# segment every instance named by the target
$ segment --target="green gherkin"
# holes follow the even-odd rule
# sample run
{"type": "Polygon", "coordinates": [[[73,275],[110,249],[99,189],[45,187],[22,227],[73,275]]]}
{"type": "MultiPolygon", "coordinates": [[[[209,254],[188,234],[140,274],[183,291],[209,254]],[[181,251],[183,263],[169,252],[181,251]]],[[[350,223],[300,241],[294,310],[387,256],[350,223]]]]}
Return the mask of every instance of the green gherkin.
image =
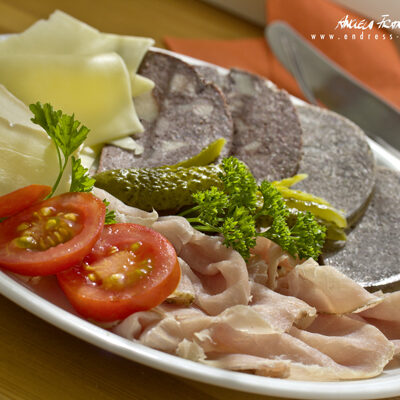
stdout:
{"type": "Polygon", "coordinates": [[[208,165],[214,162],[219,156],[223,148],[226,143],[226,139],[222,138],[219,138],[204,148],[196,155],[186,160],[180,162],[170,167],[184,167],[203,166],[208,165]]]}
{"type": "Polygon", "coordinates": [[[132,206],[148,211],[154,209],[157,211],[178,210],[184,206],[193,205],[193,201],[192,194],[197,192],[206,190],[213,186],[222,188],[222,183],[218,176],[221,171],[219,167],[212,165],[207,166],[203,166],[184,168],[186,167],[166,167],[123,169],[111,170],[100,173],[95,176],[96,181],[95,186],[105,190],[126,204],[132,206]]]}

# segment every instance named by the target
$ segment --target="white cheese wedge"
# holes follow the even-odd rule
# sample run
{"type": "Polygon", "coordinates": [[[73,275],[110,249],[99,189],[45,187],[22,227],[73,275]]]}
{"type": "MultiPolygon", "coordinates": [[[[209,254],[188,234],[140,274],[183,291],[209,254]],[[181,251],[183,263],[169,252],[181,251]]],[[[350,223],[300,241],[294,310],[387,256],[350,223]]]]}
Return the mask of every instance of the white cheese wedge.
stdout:
{"type": "Polygon", "coordinates": [[[98,155],[98,151],[95,151],[93,148],[86,146],[82,148],[82,149],[79,153],[79,157],[81,161],[81,165],[85,168],[89,170],[90,170],[96,161],[96,159],[98,155]]]}
{"type": "Polygon", "coordinates": [[[148,78],[145,77],[135,73],[131,71],[130,74],[131,77],[132,95],[134,98],[139,96],[147,92],[149,92],[153,89],[155,85],[153,81],[148,78]]]}
{"type": "Polygon", "coordinates": [[[149,38],[102,33],[94,28],[61,11],[57,10],[46,20],[40,20],[23,32],[19,34],[10,36],[6,39],[0,42],[0,54],[4,55],[9,54],[70,54],[93,55],[101,53],[114,52],[118,53],[124,60],[129,71],[136,71],[150,46],[154,45],[154,40],[149,38]]]}
{"type": "Polygon", "coordinates": [[[51,187],[55,182],[59,171],[55,148],[51,141],[43,132],[18,124],[10,124],[5,118],[0,118],[0,196],[30,184],[47,184],[51,187]]]}
{"type": "Polygon", "coordinates": [[[7,121],[11,124],[18,124],[26,126],[30,128],[40,130],[45,134],[44,130],[40,127],[32,122],[30,121],[33,116],[32,112],[29,109],[23,102],[11,94],[5,87],[6,86],[0,84],[0,117],[7,121]]]}
{"type": "Polygon", "coordinates": [[[115,53],[107,53],[93,56],[43,55],[0,55],[0,81],[10,91],[27,105],[39,101],[43,103],[49,102],[56,109],[60,109],[65,113],[70,114],[74,113],[78,120],[91,129],[86,142],[88,146],[106,142],[143,130],[135,111],[131,96],[130,76],[121,57],[115,53]]]}
{"type": "Polygon", "coordinates": [[[141,77],[135,78],[136,72],[143,58],[150,46],[154,45],[154,39],[103,33],[61,11],[57,10],[46,20],[40,20],[34,24],[21,34],[11,36],[0,42],[0,54],[6,55],[27,54],[49,54],[92,55],[109,52],[115,52],[123,58],[131,75],[132,93],[133,97],[152,90],[154,83],[147,78],[141,77]]]}
{"type": "MultiPolygon", "coordinates": [[[[88,85],[76,92],[80,98],[71,97],[71,89],[65,94],[66,98],[56,104],[51,104],[67,113],[74,112],[78,119],[88,126],[91,130],[87,144],[92,145],[103,142],[107,142],[126,135],[141,132],[143,128],[138,119],[132,101],[132,97],[151,90],[154,85],[151,81],[143,77],[135,77],[136,71],[149,47],[154,43],[153,39],[103,33],[61,11],[56,11],[46,20],[40,20],[21,34],[11,35],[0,43],[1,62],[5,61],[6,65],[1,68],[3,72],[15,61],[7,61],[2,57],[25,56],[19,60],[30,62],[17,70],[26,70],[33,64],[33,69],[38,68],[43,72],[34,71],[28,72],[23,81],[30,86],[42,86],[44,90],[43,95],[34,99],[26,94],[21,95],[22,91],[14,92],[15,81],[10,85],[11,78],[4,80],[0,79],[0,83],[4,84],[27,104],[43,99],[49,103],[53,97],[53,93],[49,93],[49,87],[77,87],[77,82],[81,82],[82,73],[78,71],[79,77],[72,76],[79,70],[77,59],[81,60],[86,56],[100,56],[89,63],[96,72],[93,82],[97,81],[87,93],[88,85]],[[74,69],[64,77],[65,83],[53,84],[54,79],[50,79],[46,82],[28,82],[28,76],[35,79],[35,74],[44,75],[45,67],[38,59],[39,56],[58,56],[71,57],[71,60],[65,59],[65,66],[73,65],[74,69]],[[122,58],[128,72],[130,83],[127,83],[126,73],[116,73],[119,62],[110,62],[108,59],[102,68],[99,64],[104,53],[118,53],[122,58]],[[107,102],[112,105],[104,115],[104,107],[98,107],[99,102],[105,106],[107,102]],[[96,100],[90,105],[86,105],[82,111],[79,107],[86,101],[96,100]],[[100,82],[99,75],[109,77],[108,81],[100,82]],[[112,87],[118,88],[117,93],[111,95],[112,87]],[[74,107],[63,108],[63,103],[68,105],[73,103],[74,107]],[[125,91],[119,90],[123,85],[127,86],[125,91]],[[97,85],[97,96],[92,96],[97,85]],[[131,90],[130,96],[126,96],[126,90],[131,90]],[[105,69],[111,66],[109,73],[105,69]],[[93,112],[97,109],[97,115],[93,112]],[[124,95],[118,98],[120,94],[124,95]]],[[[59,76],[61,71],[60,64],[57,60],[55,65],[48,64],[49,78],[59,76]]],[[[58,58],[47,58],[49,63],[58,58]]]]}
{"type": "Polygon", "coordinates": [[[135,155],[140,155],[143,153],[144,149],[142,145],[135,140],[130,136],[125,136],[127,137],[122,138],[109,142],[109,144],[119,147],[123,149],[129,150],[133,151],[135,155]]]}
{"type": "MultiPolygon", "coordinates": [[[[58,160],[55,146],[44,130],[39,126],[30,121],[32,114],[26,105],[6,90],[4,86],[0,85],[0,196],[5,194],[31,184],[46,184],[52,187],[57,178],[59,171],[58,160]]],[[[64,176],[56,193],[61,193],[68,190],[71,175],[69,166],[64,176]]]]}

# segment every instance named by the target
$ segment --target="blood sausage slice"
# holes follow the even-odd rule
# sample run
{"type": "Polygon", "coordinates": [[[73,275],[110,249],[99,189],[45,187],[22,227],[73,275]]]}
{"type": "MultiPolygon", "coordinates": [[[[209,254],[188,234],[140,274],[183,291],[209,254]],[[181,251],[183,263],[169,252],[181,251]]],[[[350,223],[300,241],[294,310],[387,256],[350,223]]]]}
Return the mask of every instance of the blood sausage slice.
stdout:
{"type": "Polygon", "coordinates": [[[373,155],[362,130],[350,121],[333,112],[313,106],[306,105],[297,107],[303,132],[303,158],[300,164],[299,173],[308,173],[308,178],[293,187],[324,198],[337,208],[344,211],[350,225],[354,223],[362,213],[374,187],[375,179],[375,163],[373,155]]]}
{"type": "Polygon", "coordinates": [[[265,179],[270,180],[277,180],[293,176],[297,172],[302,154],[302,133],[297,114],[288,94],[284,91],[278,89],[270,82],[256,75],[237,69],[231,69],[228,75],[219,74],[217,69],[201,66],[196,69],[203,75],[204,79],[214,82],[221,87],[225,95],[234,123],[234,136],[231,154],[237,157],[247,164],[258,181],[265,179]]]}
{"type": "Polygon", "coordinates": [[[327,253],[323,257],[325,263],[334,266],[351,278],[364,286],[370,287],[386,285],[400,280],[400,242],[399,238],[400,224],[399,206],[400,202],[400,173],[379,166],[377,172],[375,190],[371,201],[364,215],[350,233],[344,247],[327,253]]]}
{"type": "Polygon", "coordinates": [[[220,156],[227,155],[231,145],[233,130],[232,120],[226,105],[224,94],[213,84],[204,82],[192,66],[176,58],[166,54],[149,51],[145,57],[138,72],[156,83],[152,95],[145,95],[135,99],[135,105],[146,129],[137,142],[143,146],[144,151],[140,154],[113,146],[107,146],[103,149],[100,162],[99,171],[117,168],[150,167],[165,165],[172,165],[197,154],[206,146],[217,139],[223,137],[227,142],[220,156]]]}

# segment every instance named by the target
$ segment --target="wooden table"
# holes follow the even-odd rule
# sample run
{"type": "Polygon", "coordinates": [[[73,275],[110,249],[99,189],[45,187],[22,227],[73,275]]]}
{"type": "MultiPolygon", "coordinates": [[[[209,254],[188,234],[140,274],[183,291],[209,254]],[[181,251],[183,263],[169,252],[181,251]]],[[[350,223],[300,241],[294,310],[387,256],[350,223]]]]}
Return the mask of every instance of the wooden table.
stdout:
{"type": "MultiPolygon", "coordinates": [[[[31,400],[94,399],[98,400],[125,399],[172,399],[190,400],[212,399],[271,400],[274,398],[247,394],[186,380],[151,369],[106,352],[63,332],[20,308],[0,295],[0,399],[31,400]]],[[[0,33],[20,32],[41,18],[45,18],[56,9],[60,9],[105,32],[153,37],[158,47],[163,47],[163,37],[168,36],[227,39],[262,35],[262,29],[196,0],[81,0],[77,1],[65,0],[0,0],[0,33]]]]}

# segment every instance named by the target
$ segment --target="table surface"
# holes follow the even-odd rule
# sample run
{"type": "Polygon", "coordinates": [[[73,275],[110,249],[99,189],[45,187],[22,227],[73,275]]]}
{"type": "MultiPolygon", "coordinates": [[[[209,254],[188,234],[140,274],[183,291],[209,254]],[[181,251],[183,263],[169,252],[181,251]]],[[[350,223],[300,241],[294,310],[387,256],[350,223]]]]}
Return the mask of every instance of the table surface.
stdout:
{"type": "MultiPolygon", "coordinates": [[[[32,400],[51,399],[95,399],[99,400],[124,399],[142,400],[147,399],[212,399],[271,400],[275,398],[242,393],[182,379],[121,358],[82,341],[58,329],[27,312],[0,295],[0,399],[32,400]]],[[[21,32],[40,18],[45,18],[56,9],[60,9],[105,32],[153,37],[158,47],[164,47],[163,36],[198,38],[230,39],[262,35],[263,29],[196,0],[102,0],[93,1],[87,0],[74,1],[66,0],[0,0],[0,33],[21,32]]]]}

